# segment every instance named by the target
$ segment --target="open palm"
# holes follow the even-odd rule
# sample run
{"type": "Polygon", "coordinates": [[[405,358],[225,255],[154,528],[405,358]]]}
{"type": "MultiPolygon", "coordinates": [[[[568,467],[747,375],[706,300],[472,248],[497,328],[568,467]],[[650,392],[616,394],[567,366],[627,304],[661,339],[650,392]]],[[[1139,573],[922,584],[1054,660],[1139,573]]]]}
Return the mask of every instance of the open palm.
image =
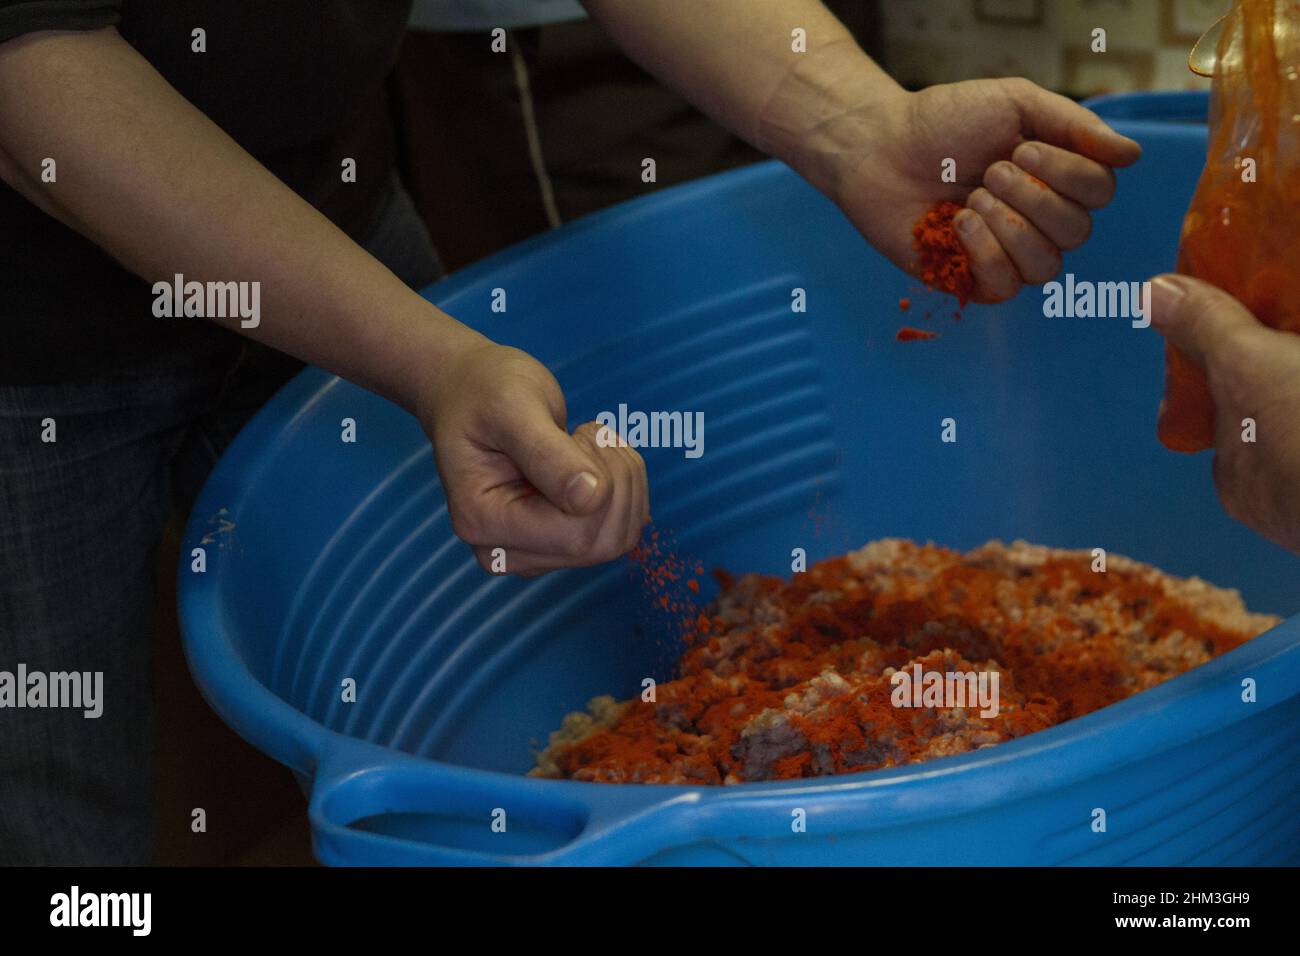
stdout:
{"type": "Polygon", "coordinates": [[[872,149],[864,150],[840,185],[836,200],[865,237],[895,264],[916,274],[918,263],[911,227],[936,203],[947,199],[966,207],[954,219],[960,241],[970,255],[977,301],[1000,301],[1015,295],[1023,285],[1045,282],[1059,271],[1061,251],[1081,244],[1091,232],[1090,211],[1109,203],[1116,187],[1112,167],[1129,165],[1140,156],[1140,147],[1076,103],[1020,79],[996,79],[941,85],[897,96],[877,119],[872,149]]]}

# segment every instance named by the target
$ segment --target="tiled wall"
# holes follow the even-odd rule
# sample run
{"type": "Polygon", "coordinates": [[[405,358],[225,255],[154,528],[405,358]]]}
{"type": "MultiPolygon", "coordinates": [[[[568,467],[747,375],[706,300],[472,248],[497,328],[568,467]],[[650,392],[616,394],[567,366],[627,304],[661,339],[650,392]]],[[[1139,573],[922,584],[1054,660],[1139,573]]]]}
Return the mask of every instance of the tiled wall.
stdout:
{"type": "Polygon", "coordinates": [[[1189,72],[1186,55],[1199,35],[1230,7],[1230,0],[881,0],[880,9],[885,31],[884,64],[897,79],[911,87],[980,77],[1023,75],[1046,87],[1077,96],[1146,89],[1207,89],[1209,81],[1189,72]],[[1106,30],[1106,52],[1092,52],[1093,31],[1098,27],[1106,30]]]}

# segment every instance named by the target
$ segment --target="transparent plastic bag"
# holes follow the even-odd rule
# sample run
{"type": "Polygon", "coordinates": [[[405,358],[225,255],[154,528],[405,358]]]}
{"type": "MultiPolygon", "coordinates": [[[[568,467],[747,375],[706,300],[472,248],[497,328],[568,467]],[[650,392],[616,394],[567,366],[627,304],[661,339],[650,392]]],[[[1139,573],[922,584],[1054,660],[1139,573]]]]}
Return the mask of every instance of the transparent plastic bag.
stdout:
{"type": "MultiPolygon", "coordinates": [[[[1177,271],[1211,282],[1235,296],[1266,325],[1300,333],[1300,6],[1293,0],[1235,0],[1220,38],[1211,96],[1210,139],[1206,165],[1183,225],[1177,271]]],[[[1166,347],[1166,389],[1158,427],[1159,439],[1172,450],[1193,452],[1214,446],[1215,413],[1204,373],[1177,349],[1166,347]]]]}

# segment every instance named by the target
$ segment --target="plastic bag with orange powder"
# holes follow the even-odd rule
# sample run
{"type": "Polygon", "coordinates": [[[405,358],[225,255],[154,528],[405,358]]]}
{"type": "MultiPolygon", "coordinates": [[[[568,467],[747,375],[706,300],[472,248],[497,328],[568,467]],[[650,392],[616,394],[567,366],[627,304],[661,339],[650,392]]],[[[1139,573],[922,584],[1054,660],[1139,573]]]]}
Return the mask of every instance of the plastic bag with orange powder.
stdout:
{"type": "MultiPolygon", "coordinates": [[[[1219,41],[1211,96],[1210,141],[1206,164],[1183,226],[1177,271],[1208,281],[1235,296],[1265,325],[1300,333],[1300,7],[1292,0],[1235,0],[1219,41]]],[[[1214,446],[1214,409],[1204,372],[1176,349],[1166,346],[1166,389],[1158,426],[1159,440],[1171,449],[1190,453],[1214,446]]]]}

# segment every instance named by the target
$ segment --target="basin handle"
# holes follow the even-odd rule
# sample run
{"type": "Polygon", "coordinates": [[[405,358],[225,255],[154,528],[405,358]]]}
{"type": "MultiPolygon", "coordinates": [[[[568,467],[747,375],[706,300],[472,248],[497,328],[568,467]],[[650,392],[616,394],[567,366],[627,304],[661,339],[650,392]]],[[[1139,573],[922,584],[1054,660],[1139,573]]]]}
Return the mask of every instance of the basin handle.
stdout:
{"type": "Polygon", "coordinates": [[[691,816],[687,811],[699,801],[700,793],[681,788],[634,786],[623,787],[548,780],[473,770],[349,741],[330,750],[318,761],[308,808],[315,852],[323,863],[343,865],[451,866],[570,865],[625,865],[643,860],[666,848],[690,842],[691,816]],[[410,813],[443,816],[470,823],[469,838],[446,844],[435,838],[378,832],[356,826],[357,822],[380,815],[410,813]],[[490,849],[496,840],[509,848],[511,826],[546,830],[547,838],[535,852],[490,849]]]}

